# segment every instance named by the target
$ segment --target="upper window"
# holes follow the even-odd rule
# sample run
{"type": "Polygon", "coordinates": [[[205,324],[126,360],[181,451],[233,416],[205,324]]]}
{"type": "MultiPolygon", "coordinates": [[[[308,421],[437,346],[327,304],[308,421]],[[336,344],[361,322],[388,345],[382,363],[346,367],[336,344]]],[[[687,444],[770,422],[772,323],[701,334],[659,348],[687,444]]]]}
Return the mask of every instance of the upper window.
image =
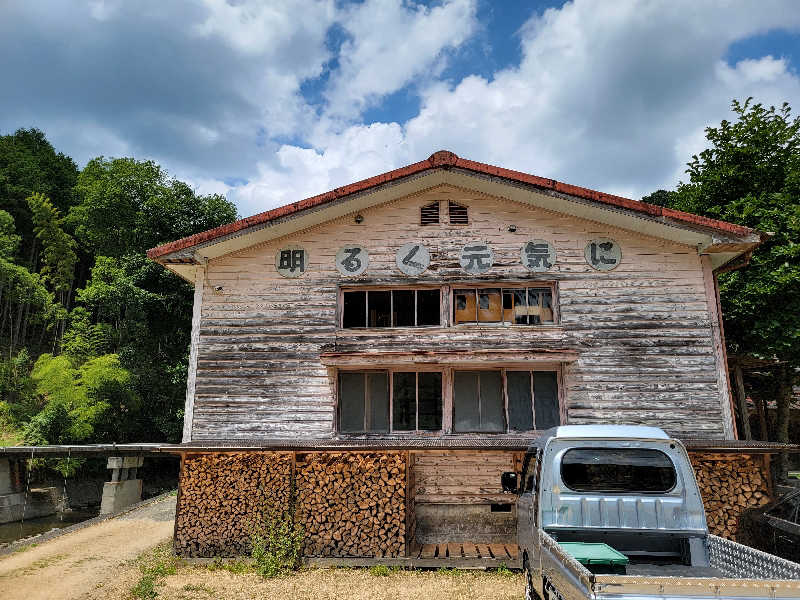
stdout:
{"type": "Polygon", "coordinates": [[[564,483],[570,490],[582,492],[625,493],[666,493],[674,488],[677,476],[674,465],[665,453],[655,449],[633,448],[620,449],[616,448],[576,448],[565,451],[561,463],[561,475],[564,483]]]}
{"type": "Polygon", "coordinates": [[[377,371],[355,372],[341,371],[339,375],[339,429],[343,432],[387,432],[440,431],[442,427],[442,372],[394,372],[377,371]]]}
{"type": "Polygon", "coordinates": [[[449,221],[451,225],[464,225],[468,224],[468,211],[467,207],[451,201],[448,204],[449,221]]]}
{"type": "Polygon", "coordinates": [[[440,209],[440,205],[438,201],[421,207],[421,216],[420,221],[421,225],[425,225],[438,224],[440,221],[439,213],[440,209]]]}
{"type": "Polygon", "coordinates": [[[482,370],[478,371],[455,371],[453,375],[453,423],[455,432],[490,432],[523,431],[548,428],[560,424],[557,375],[554,371],[482,370]]]}
{"type": "Polygon", "coordinates": [[[454,289],[453,306],[453,324],[497,323],[533,325],[554,323],[554,314],[551,287],[503,288],[454,289]]]}
{"type": "Polygon", "coordinates": [[[391,327],[436,326],[441,325],[441,310],[440,289],[358,290],[343,292],[342,317],[342,327],[347,328],[368,327],[372,328],[391,327]]]}

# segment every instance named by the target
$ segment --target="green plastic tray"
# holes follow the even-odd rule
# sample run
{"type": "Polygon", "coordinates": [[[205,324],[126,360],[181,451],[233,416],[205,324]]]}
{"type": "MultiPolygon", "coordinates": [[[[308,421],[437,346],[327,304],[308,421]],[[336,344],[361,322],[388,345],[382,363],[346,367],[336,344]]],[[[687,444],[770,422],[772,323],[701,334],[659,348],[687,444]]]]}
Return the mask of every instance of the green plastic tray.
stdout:
{"type": "Polygon", "coordinates": [[[559,542],[560,546],[583,565],[593,565],[620,566],[627,565],[629,561],[627,557],[610,546],[604,543],[564,542],[559,542]]]}

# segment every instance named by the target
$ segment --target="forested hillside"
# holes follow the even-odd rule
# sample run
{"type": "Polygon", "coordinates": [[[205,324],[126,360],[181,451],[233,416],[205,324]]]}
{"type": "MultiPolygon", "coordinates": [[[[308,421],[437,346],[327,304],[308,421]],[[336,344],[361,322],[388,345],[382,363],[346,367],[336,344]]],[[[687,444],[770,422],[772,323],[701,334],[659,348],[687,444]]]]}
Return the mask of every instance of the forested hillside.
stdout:
{"type": "Polygon", "coordinates": [[[26,443],[43,444],[145,441],[180,441],[192,307],[192,287],[145,257],[147,248],[236,220],[236,208],[221,195],[198,196],[188,185],[173,178],[151,160],[93,158],[81,171],[70,157],[56,151],[39,129],[23,130],[0,137],[0,427],[0,444],[26,443]]]}

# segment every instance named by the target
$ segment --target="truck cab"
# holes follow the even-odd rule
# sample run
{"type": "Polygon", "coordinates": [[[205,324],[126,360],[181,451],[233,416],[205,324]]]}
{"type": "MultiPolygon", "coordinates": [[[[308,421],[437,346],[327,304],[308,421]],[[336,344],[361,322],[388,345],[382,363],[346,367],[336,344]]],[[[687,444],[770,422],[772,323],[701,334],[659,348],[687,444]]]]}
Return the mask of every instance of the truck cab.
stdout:
{"type": "MultiPolygon", "coordinates": [[[[526,452],[519,480],[514,473],[503,473],[503,489],[518,494],[518,542],[526,575],[527,597],[556,598],[601,598],[603,589],[618,598],[625,590],[634,591],[643,599],[652,581],[684,590],[686,581],[730,581],[731,576],[753,578],[746,568],[718,556],[727,552],[750,554],[758,551],[709,535],[702,499],[687,452],[681,443],[655,427],[602,425],[598,426],[561,426],[546,431],[530,445],[526,452]]],[[[761,553],[779,569],[766,568],[763,574],[789,579],[800,578],[800,565],[761,553]]],[[[696,597],[675,591],[671,597],[696,597]]]]}

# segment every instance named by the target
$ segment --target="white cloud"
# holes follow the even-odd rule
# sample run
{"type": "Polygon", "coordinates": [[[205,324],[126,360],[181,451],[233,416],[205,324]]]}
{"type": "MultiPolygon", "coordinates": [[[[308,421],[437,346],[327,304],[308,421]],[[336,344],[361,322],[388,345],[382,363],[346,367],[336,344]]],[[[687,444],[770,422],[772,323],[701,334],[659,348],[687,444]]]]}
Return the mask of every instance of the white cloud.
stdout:
{"type": "MultiPolygon", "coordinates": [[[[442,65],[465,59],[477,34],[493,25],[476,17],[476,0],[446,0],[426,4],[412,0],[371,0],[350,4],[336,0],[189,0],[128,2],[97,0],[76,7],[52,0],[0,3],[0,55],[10,56],[0,94],[0,131],[6,133],[20,127],[40,126],[57,147],[81,163],[96,155],[150,157],[205,192],[228,192],[243,216],[309,196],[424,158],[439,149],[449,149],[462,156],[633,197],[675,184],[684,174],[685,162],[704,145],[703,128],[730,117],[730,99],[751,96],[767,104],[788,101],[800,111],[800,83],[795,66],[777,56],[755,56],[729,66],[724,57],[732,42],[777,29],[800,31],[800,15],[795,0],[706,0],[619,0],[612,2],[577,0],[534,16],[518,31],[521,60],[488,76],[470,75],[459,81],[441,81],[442,65]],[[403,123],[364,123],[363,112],[398,90],[419,95],[420,111],[403,123]],[[339,31],[345,35],[342,47],[333,48],[339,31]],[[233,188],[223,182],[249,181],[233,188]]],[[[459,72],[470,72],[467,63],[457,65],[459,72]]]]}
{"type": "Polygon", "coordinates": [[[414,80],[430,78],[446,52],[460,46],[475,29],[476,0],[447,0],[442,4],[432,8],[399,0],[368,0],[362,4],[346,8],[339,17],[340,24],[350,37],[342,44],[338,58],[339,66],[325,94],[329,103],[328,114],[335,116],[353,117],[383,96],[401,89],[414,80]]]}
{"type": "MultiPolygon", "coordinates": [[[[579,0],[531,19],[521,30],[522,59],[519,65],[497,72],[491,80],[471,75],[453,86],[434,81],[422,91],[422,109],[405,124],[354,124],[341,131],[319,127],[312,139],[315,149],[300,149],[285,144],[278,150],[278,163],[262,163],[259,177],[235,196],[257,211],[312,195],[423,158],[439,148],[470,158],[631,197],[639,197],[661,187],[671,188],[684,176],[685,163],[704,146],[704,128],[731,117],[730,100],[752,95],[760,102],[779,104],[785,100],[800,108],[800,79],[784,60],[767,57],[744,60],[730,67],[723,56],[732,42],[776,28],[800,28],[800,14],[792,0],[764,2],[757,7],[749,2],[635,1],[597,3],[579,0]],[[374,153],[362,163],[358,153],[365,148],[374,153]]],[[[341,103],[358,103],[379,86],[354,87],[352,95],[336,96],[341,103]]]]}
{"type": "Polygon", "coordinates": [[[378,174],[390,168],[408,160],[402,129],[398,124],[376,124],[349,127],[339,135],[331,134],[325,143],[322,151],[288,145],[281,146],[276,155],[278,165],[264,162],[260,164],[258,177],[252,183],[232,189],[227,197],[236,202],[241,215],[249,215],[282,205],[378,174]]]}
{"type": "MultiPolygon", "coordinates": [[[[304,38],[313,45],[319,45],[333,20],[335,12],[332,0],[284,0],[278,3],[259,0],[244,0],[237,2],[226,0],[201,0],[208,10],[208,17],[202,22],[194,25],[193,30],[201,36],[217,35],[232,47],[244,54],[253,55],[265,55],[274,54],[294,38],[304,38]]],[[[292,56],[284,54],[283,58],[292,61],[292,56]]]]}

